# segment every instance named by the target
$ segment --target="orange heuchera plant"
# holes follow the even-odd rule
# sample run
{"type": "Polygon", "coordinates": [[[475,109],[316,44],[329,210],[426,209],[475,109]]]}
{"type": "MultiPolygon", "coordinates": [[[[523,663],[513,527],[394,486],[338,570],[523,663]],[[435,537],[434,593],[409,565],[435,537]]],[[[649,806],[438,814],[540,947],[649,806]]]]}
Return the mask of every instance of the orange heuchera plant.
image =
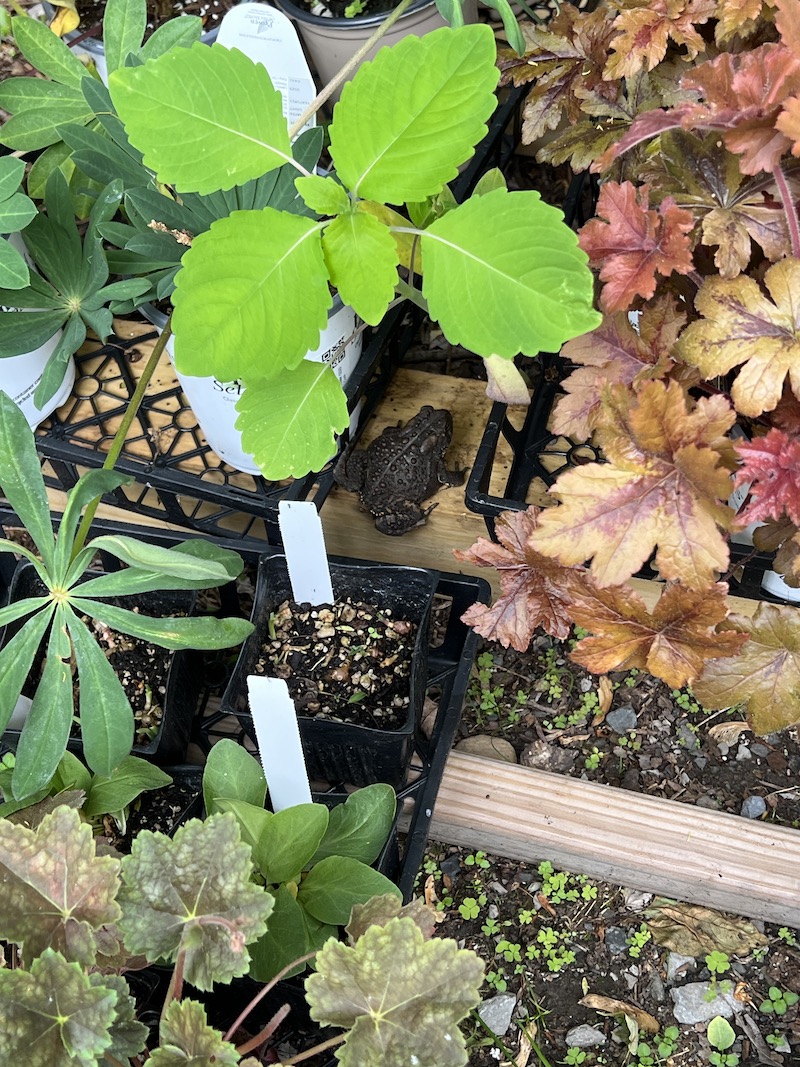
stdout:
{"type": "Polygon", "coordinates": [[[499,569],[502,593],[491,607],[473,606],[465,618],[483,635],[523,650],[537,626],[562,639],[574,623],[590,631],[574,648],[573,658],[592,671],[643,668],[675,687],[689,684],[706,708],[743,704],[755,732],[766,733],[800,722],[800,608],[761,603],[752,618],[729,612],[730,534],[756,522],[755,546],[777,552],[775,568],[792,585],[800,584],[800,228],[800,0],[611,0],[589,15],[567,5],[546,28],[527,27],[527,54],[500,53],[505,83],[528,86],[522,137],[532,142],[555,130],[536,158],[603,175],[596,214],[578,234],[597,276],[601,326],[564,346],[562,353],[572,367],[550,421],[552,431],[581,440],[592,435],[604,459],[563,472],[550,492],[556,507],[506,514],[497,522],[497,545],[482,539],[458,558],[499,569]],[[649,559],[666,584],[652,612],[627,582],[649,559]],[[743,502],[737,513],[728,503],[735,488],[743,502]]]}

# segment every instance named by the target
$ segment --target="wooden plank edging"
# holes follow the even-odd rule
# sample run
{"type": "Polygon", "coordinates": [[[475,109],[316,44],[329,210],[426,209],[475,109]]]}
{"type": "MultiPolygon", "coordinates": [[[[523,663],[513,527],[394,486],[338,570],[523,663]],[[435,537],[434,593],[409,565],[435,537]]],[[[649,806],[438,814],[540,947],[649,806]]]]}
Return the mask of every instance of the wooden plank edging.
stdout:
{"type": "Polygon", "coordinates": [[[800,834],[795,830],[555,774],[453,752],[449,756],[429,831],[432,839],[526,862],[550,860],[556,867],[660,895],[794,927],[800,927],[800,834]]]}

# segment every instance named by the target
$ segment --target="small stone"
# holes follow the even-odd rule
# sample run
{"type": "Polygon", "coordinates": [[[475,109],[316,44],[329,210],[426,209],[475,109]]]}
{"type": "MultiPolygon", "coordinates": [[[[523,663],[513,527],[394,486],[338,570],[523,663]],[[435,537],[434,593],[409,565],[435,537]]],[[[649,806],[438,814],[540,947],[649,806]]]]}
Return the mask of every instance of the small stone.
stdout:
{"type": "Polygon", "coordinates": [[[759,742],[755,742],[750,747],[751,754],[759,758],[765,758],[769,755],[770,749],[765,745],[759,742]]]}
{"type": "Polygon", "coordinates": [[[488,904],[487,912],[489,919],[497,919],[499,916],[499,909],[497,905],[493,903],[488,904]]]}
{"type": "Polygon", "coordinates": [[[462,875],[461,860],[459,854],[455,853],[446,857],[440,862],[439,867],[442,875],[448,877],[454,882],[458,880],[462,875]]]}
{"type": "Polygon", "coordinates": [[[611,711],[606,715],[605,722],[614,732],[620,735],[624,734],[636,728],[638,722],[638,718],[633,708],[630,705],[617,708],[611,711]]]}
{"type": "Polygon", "coordinates": [[[711,982],[694,982],[669,990],[674,1004],[673,1011],[677,1022],[685,1024],[693,1024],[709,1020],[719,1015],[730,1019],[734,1014],[744,1010],[746,1004],[735,999],[731,993],[722,993],[719,982],[713,987],[711,982]]]}
{"type": "Polygon", "coordinates": [[[517,760],[515,749],[511,743],[502,738],[483,735],[475,735],[464,739],[455,746],[456,750],[464,753],[504,762],[516,764],[517,760]]]}
{"type": "Polygon", "coordinates": [[[613,955],[619,955],[627,950],[628,947],[626,931],[621,928],[612,926],[607,928],[605,932],[605,944],[609,951],[613,955]]]}
{"type": "Polygon", "coordinates": [[[667,957],[666,968],[666,976],[668,982],[673,982],[676,978],[696,969],[696,961],[694,957],[684,955],[670,951],[667,957]]]}
{"type": "Polygon", "coordinates": [[[526,746],[520,756],[520,764],[526,767],[558,773],[563,773],[570,770],[578,753],[564,749],[558,748],[544,741],[538,740],[526,746]]]}
{"type": "Polygon", "coordinates": [[[650,995],[656,1003],[660,1004],[664,1002],[666,994],[664,983],[660,976],[657,972],[653,972],[650,978],[648,989],[650,995]]]}
{"type": "Polygon", "coordinates": [[[606,1038],[602,1031],[596,1027],[586,1024],[582,1024],[571,1029],[565,1034],[565,1039],[567,1047],[582,1048],[586,1048],[605,1044],[606,1038]]]}
{"type": "Polygon", "coordinates": [[[630,910],[635,911],[640,911],[649,905],[653,898],[653,894],[646,893],[638,890],[629,889],[625,889],[623,896],[625,907],[630,910]]]}
{"type": "Polygon", "coordinates": [[[502,896],[507,894],[508,890],[505,885],[495,880],[490,885],[490,889],[494,891],[498,895],[502,896]]]}
{"type": "Polygon", "coordinates": [[[700,771],[704,770],[706,766],[708,761],[706,757],[701,756],[697,756],[694,760],[696,766],[700,771]]]}
{"type": "Polygon", "coordinates": [[[765,814],[767,807],[766,803],[763,797],[756,795],[752,795],[745,798],[742,804],[740,814],[744,817],[750,819],[758,819],[765,814]]]}
{"type": "Polygon", "coordinates": [[[510,1027],[512,1015],[516,1002],[516,996],[509,994],[499,994],[483,1002],[478,1009],[478,1014],[487,1027],[497,1036],[503,1037],[510,1027]]]}
{"type": "Polygon", "coordinates": [[[696,806],[697,806],[711,810],[719,810],[720,805],[716,799],[709,795],[701,795],[695,802],[696,806]]]}
{"type": "Polygon", "coordinates": [[[700,746],[696,733],[692,731],[687,722],[681,722],[678,726],[676,733],[679,741],[687,750],[692,751],[698,750],[700,746]]]}
{"type": "Polygon", "coordinates": [[[736,761],[744,761],[752,759],[752,754],[749,747],[745,744],[739,744],[736,754],[736,761]]]}

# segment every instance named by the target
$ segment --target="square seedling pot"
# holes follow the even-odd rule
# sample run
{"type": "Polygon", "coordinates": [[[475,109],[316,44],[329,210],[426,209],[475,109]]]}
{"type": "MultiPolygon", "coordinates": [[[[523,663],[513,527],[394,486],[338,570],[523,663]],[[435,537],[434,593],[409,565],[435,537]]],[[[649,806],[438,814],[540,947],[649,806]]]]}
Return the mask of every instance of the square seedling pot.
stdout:
{"type": "MultiPolygon", "coordinates": [[[[185,758],[202,682],[202,673],[199,669],[198,653],[193,650],[179,650],[171,653],[162,705],[163,712],[157,734],[145,744],[133,744],[132,754],[158,764],[182,762],[185,758]]],[[[189,590],[136,594],[136,602],[146,615],[150,610],[149,605],[158,600],[161,607],[166,606],[173,612],[189,615],[194,611],[195,594],[189,590]]],[[[9,601],[13,602],[38,593],[41,583],[32,564],[23,561],[17,567],[11,582],[9,601]]],[[[3,741],[15,750],[21,731],[10,729],[3,734],[3,741]]],[[[4,646],[19,628],[21,622],[8,626],[0,636],[0,647],[4,646]]],[[[67,745],[71,752],[82,753],[83,746],[80,736],[71,736],[67,745]]]]}
{"type": "MultiPolygon", "coordinates": [[[[427,657],[430,610],[438,579],[436,572],[419,568],[358,562],[330,564],[334,596],[337,601],[347,597],[391,611],[395,617],[409,620],[416,625],[409,684],[409,701],[405,721],[399,728],[387,730],[302,714],[298,715],[300,734],[310,779],[361,786],[382,781],[396,787],[404,780],[414,748],[415,731],[421,717],[427,676],[427,657]]],[[[252,619],[255,630],[245,643],[222,700],[222,712],[238,716],[248,734],[254,736],[247,701],[247,676],[256,673],[255,666],[268,632],[270,616],[281,603],[293,599],[285,555],[262,556],[259,565],[252,619]]]]}

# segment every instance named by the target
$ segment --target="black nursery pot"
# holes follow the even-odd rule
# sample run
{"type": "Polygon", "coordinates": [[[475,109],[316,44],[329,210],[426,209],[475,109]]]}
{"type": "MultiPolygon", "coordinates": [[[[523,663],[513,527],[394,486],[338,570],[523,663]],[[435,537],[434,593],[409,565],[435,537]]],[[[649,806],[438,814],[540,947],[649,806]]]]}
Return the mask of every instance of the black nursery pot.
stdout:
{"type": "MultiPolygon", "coordinates": [[[[414,748],[415,731],[421,717],[427,677],[428,632],[431,606],[438,579],[437,572],[418,568],[354,562],[330,564],[334,596],[337,601],[347,597],[391,611],[394,616],[413,622],[417,626],[409,683],[409,703],[405,722],[398,729],[386,730],[300,714],[297,719],[309,778],[361,786],[381,781],[396,787],[403,782],[414,748]]],[[[247,701],[247,676],[256,673],[255,666],[267,634],[270,615],[282,602],[293,599],[285,555],[275,554],[260,559],[252,618],[255,629],[243,646],[237,663],[222,699],[221,711],[237,716],[248,733],[254,737],[247,701]]]]}
{"type": "MultiPolygon", "coordinates": [[[[133,744],[132,754],[159,764],[179,764],[185,759],[198,700],[202,678],[199,655],[195,650],[179,650],[171,653],[165,691],[162,701],[163,714],[156,735],[145,744],[133,744]]],[[[165,606],[172,612],[190,616],[194,611],[195,593],[181,590],[136,594],[136,603],[146,615],[157,602],[161,609],[165,606]]],[[[22,562],[17,567],[11,582],[9,603],[33,595],[39,595],[41,584],[32,563],[22,562]]],[[[0,639],[0,647],[4,646],[14,635],[23,623],[19,622],[8,626],[0,639]]],[[[7,730],[2,739],[15,750],[21,731],[7,730]]],[[[68,750],[80,754],[83,749],[82,738],[70,736],[68,750]]]]}

